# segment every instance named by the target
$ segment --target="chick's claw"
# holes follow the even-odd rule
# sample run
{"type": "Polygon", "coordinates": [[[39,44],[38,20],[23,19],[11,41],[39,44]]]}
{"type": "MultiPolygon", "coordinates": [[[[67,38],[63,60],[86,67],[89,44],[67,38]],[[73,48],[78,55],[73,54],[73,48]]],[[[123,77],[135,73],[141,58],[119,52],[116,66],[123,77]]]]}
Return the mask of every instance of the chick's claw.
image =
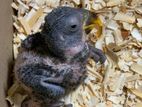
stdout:
{"type": "Polygon", "coordinates": [[[92,46],[90,46],[91,53],[91,57],[96,61],[94,62],[99,62],[99,60],[102,65],[106,60],[106,57],[102,50],[96,48],[92,46]]]}

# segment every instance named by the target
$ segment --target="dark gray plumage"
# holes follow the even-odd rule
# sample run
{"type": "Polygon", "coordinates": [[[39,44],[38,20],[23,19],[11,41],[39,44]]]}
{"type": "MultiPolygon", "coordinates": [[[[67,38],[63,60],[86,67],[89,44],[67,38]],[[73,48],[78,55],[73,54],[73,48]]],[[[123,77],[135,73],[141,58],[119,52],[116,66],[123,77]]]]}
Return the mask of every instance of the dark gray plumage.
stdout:
{"type": "MultiPolygon", "coordinates": [[[[86,77],[86,68],[87,58],[92,57],[96,62],[100,61],[103,64],[106,58],[102,51],[93,47],[86,42],[85,37],[85,33],[83,29],[83,25],[86,20],[91,16],[89,12],[85,10],[68,7],[60,7],[55,9],[45,17],[45,23],[41,32],[34,34],[28,36],[26,40],[23,41],[21,47],[14,69],[16,78],[27,91],[31,97],[25,101],[22,106],[29,107],[59,107],[64,104],[58,100],[76,89],[83,81],[86,77]]],[[[70,106],[72,105],[67,105],[70,106]]]]}

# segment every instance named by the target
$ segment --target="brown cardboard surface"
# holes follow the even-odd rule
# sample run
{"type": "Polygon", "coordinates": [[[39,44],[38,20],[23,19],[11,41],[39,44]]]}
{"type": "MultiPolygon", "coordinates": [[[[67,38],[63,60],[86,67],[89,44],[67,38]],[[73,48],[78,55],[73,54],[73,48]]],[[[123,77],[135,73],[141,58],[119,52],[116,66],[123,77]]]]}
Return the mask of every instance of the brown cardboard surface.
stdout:
{"type": "Polygon", "coordinates": [[[12,9],[10,5],[12,1],[13,0],[0,0],[0,107],[7,107],[6,100],[5,102],[5,97],[7,89],[8,77],[8,73],[10,64],[13,58],[12,57],[12,31],[13,33],[12,26],[12,9]]]}

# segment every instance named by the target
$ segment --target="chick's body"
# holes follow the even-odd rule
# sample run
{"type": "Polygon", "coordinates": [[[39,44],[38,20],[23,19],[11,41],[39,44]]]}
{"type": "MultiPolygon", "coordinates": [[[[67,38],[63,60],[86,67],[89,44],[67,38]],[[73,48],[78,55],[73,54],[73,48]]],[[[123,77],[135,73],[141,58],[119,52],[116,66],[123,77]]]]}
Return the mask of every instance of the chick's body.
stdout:
{"type": "Polygon", "coordinates": [[[59,107],[65,104],[60,102],[60,98],[61,98],[73,91],[82,83],[86,76],[86,64],[89,57],[92,57],[96,62],[99,61],[102,63],[105,61],[105,57],[102,51],[93,47],[89,45],[85,39],[85,33],[83,29],[84,13],[87,14],[90,12],[86,11],[81,10],[83,9],[78,9],[69,7],[59,7],[55,9],[45,17],[45,22],[41,32],[36,33],[28,36],[22,43],[20,51],[15,64],[14,70],[17,81],[25,88],[29,94],[30,98],[24,101],[21,107],[59,107]]]}

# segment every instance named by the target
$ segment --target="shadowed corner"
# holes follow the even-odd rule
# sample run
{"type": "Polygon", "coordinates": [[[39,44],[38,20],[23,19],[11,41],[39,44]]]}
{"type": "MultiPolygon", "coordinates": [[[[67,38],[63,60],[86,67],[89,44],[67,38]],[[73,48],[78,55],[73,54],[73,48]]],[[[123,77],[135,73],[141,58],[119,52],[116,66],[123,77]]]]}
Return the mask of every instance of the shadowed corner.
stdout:
{"type": "MultiPolygon", "coordinates": [[[[6,82],[7,82],[7,87],[5,87],[4,91],[5,89],[5,95],[7,98],[8,94],[8,90],[12,85],[14,81],[14,77],[13,70],[14,62],[13,58],[10,58],[8,61],[8,74],[6,82]]],[[[7,100],[8,107],[10,107],[10,104],[7,100]]]]}

